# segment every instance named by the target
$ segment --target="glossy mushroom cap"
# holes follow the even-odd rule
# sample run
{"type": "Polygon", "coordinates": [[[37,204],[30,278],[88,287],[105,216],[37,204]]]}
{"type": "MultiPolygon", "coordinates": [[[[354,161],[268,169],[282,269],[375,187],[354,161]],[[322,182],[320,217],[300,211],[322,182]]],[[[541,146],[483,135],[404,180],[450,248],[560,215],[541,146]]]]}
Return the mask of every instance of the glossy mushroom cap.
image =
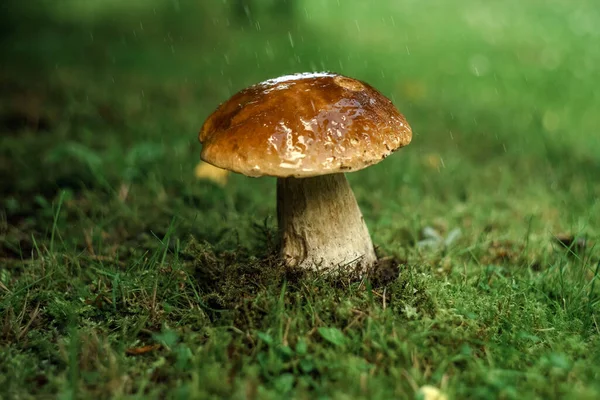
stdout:
{"type": "Polygon", "coordinates": [[[198,137],[203,145],[201,159],[218,167],[251,176],[306,177],[359,170],[382,160],[396,150],[410,143],[412,136],[411,128],[389,99],[368,84],[348,77],[330,73],[305,73],[276,78],[254,85],[239,92],[220,106],[205,122],[198,137]]]}

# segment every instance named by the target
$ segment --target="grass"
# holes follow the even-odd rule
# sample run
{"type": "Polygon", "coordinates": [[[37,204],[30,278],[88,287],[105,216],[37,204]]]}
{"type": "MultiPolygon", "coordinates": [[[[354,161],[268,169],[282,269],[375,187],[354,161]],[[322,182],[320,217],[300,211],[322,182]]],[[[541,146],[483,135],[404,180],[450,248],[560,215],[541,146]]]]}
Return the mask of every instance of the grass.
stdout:
{"type": "Polygon", "coordinates": [[[252,22],[236,22],[224,7],[209,8],[182,1],[124,7],[113,1],[105,8],[65,7],[26,13],[36,32],[15,24],[1,39],[6,58],[0,71],[1,105],[0,187],[3,192],[0,233],[0,398],[125,398],[411,398],[422,385],[437,386],[451,398],[598,398],[600,394],[600,255],[596,243],[600,234],[600,153],[598,80],[600,8],[592,1],[505,1],[494,5],[474,0],[455,0],[435,7],[421,2],[381,2],[380,7],[305,0],[293,16],[272,16],[267,6],[253,11],[252,22]],[[243,86],[277,75],[310,69],[330,69],[367,80],[392,98],[416,131],[413,144],[380,164],[348,176],[386,268],[379,275],[358,282],[283,269],[277,260],[274,179],[232,176],[225,188],[193,178],[199,153],[196,132],[215,106],[243,86]],[[433,246],[420,245],[426,227],[445,237],[458,228],[461,236],[433,246]],[[559,234],[572,240],[564,246],[555,237],[559,234]]]}

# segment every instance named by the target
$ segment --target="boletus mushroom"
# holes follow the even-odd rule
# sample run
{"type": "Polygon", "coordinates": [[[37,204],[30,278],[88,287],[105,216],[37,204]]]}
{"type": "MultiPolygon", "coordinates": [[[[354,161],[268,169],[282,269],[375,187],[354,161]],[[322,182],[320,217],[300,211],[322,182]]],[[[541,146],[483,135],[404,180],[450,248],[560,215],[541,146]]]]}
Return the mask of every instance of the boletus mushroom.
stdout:
{"type": "Polygon", "coordinates": [[[389,99],[366,83],[334,73],[303,73],[271,79],[244,89],[219,106],[215,112],[207,118],[198,137],[202,145],[201,159],[218,167],[253,177],[270,176],[277,178],[277,214],[281,243],[281,255],[288,266],[327,270],[344,267],[365,271],[377,262],[372,241],[358,205],[344,174],[376,164],[398,149],[410,143],[412,136],[411,128],[389,99]]]}

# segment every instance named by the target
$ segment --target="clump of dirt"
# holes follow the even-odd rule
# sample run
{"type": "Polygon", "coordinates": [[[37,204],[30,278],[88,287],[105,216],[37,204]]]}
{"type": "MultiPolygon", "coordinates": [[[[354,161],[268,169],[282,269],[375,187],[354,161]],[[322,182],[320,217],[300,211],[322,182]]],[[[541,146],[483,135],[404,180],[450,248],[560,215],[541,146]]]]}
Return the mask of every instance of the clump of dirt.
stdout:
{"type": "Polygon", "coordinates": [[[369,278],[374,288],[383,287],[391,283],[399,277],[401,265],[406,263],[406,261],[397,259],[393,257],[382,257],[384,258],[379,258],[377,264],[373,268],[369,275],[369,278]]]}
{"type": "Polygon", "coordinates": [[[282,264],[275,249],[268,249],[261,255],[257,257],[250,254],[247,249],[240,249],[236,251],[227,251],[217,252],[209,243],[200,243],[192,239],[183,251],[182,256],[191,261],[192,274],[197,284],[201,296],[206,305],[208,314],[213,321],[228,316],[224,311],[233,312],[233,319],[243,318],[259,319],[266,314],[268,310],[260,311],[260,307],[252,307],[252,311],[247,308],[248,303],[252,303],[258,295],[270,292],[269,289],[278,290],[286,283],[288,290],[294,291],[297,283],[301,281],[307,272],[297,269],[291,269],[282,264]],[[249,312],[254,315],[241,315],[249,312]]]}
{"type": "Polygon", "coordinates": [[[384,293],[387,304],[402,313],[411,313],[431,316],[435,314],[436,306],[426,287],[425,282],[408,268],[403,261],[388,257],[382,258],[368,275],[332,273],[326,274],[287,267],[281,261],[276,247],[267,248],[260,256],[251,255],[251,251],[244,249],[218,252],[209,244],[191,240],[182,254],[190,263],[191,270],[207,313],[213,323],[232,323],[239,328],[259,326],[276,305],[279,293],[285,284],[287,306],[293,306],[292,303],[305,301],[307,281],[312,289],[327,297],[356,301],[356,305],[364,303],[364,283],[368,280],[372,289],[380,294],[384,293]],[[356,286],[363,289],[357,291],[356,286]]]}

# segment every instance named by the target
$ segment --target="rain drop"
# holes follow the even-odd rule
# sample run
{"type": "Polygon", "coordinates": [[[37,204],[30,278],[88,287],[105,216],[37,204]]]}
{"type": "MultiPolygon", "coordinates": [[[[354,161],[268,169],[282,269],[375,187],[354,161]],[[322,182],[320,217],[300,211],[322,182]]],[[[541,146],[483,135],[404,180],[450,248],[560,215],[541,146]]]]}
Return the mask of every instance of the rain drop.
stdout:
{"type": "Polygon", "coordinates": [[[476,54],[470,58],[469,66],[472,73],[477,77],[486,75],[489,70],[490,64],[489,59],[485,56],[480,54],[476,54]]]}

